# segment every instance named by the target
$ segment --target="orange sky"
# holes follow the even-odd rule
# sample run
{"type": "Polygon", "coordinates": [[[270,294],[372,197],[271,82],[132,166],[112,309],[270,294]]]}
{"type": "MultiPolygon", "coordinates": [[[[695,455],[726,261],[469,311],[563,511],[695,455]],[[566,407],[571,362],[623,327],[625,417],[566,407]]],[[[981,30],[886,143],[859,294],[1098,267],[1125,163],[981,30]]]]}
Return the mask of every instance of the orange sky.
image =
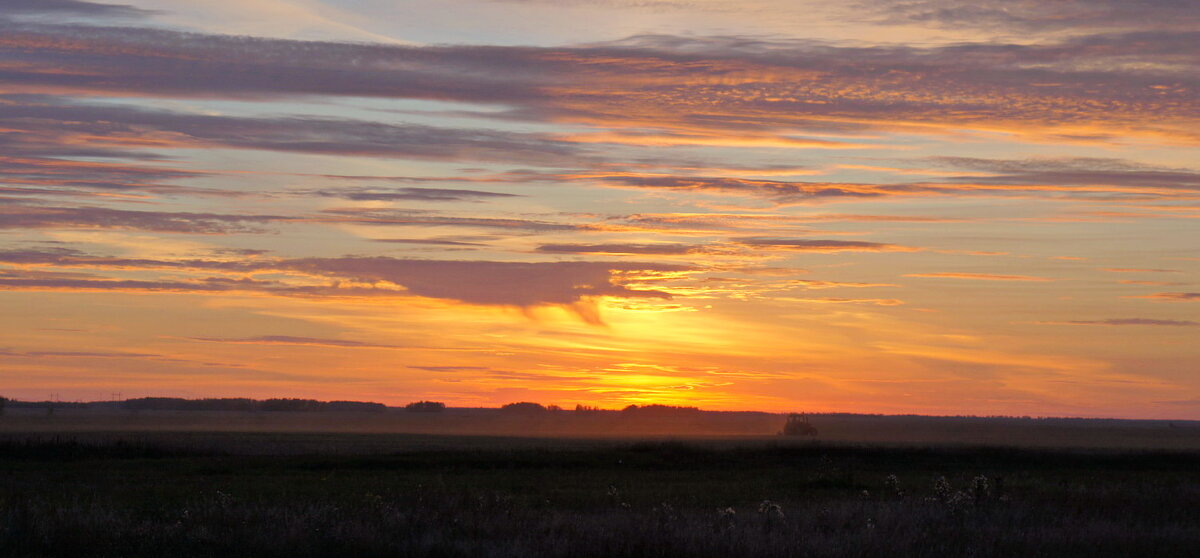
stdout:
{"type": "Polygon", "coordinates": [[[135,0],[121,6],[71,0],[45,5],[0,2],[0,394],[23,399],[164,396],[278,396],[490,406],[523,400],[562,405],[687,404],[705,409],[1200,418],[1200,95],[1200,7],[1164,0],[1128,2],[877,0],[838,4],[765,0],[740,3],[693,1],[214,1],[135,0]]]}

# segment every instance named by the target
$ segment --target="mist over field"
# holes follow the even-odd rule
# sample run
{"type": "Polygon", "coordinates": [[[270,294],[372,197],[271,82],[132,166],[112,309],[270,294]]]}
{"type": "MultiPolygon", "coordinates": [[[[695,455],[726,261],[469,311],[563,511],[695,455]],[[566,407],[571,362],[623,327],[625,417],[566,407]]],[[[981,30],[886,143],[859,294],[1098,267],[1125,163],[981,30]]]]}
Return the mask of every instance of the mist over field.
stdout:
{"type": "MultiPolygon", "coordinates": [[[[815,430],[815,435],[784,435],[788,414],[757,412],[716,412],[690,408],[655,406],[617,410],[550,410],[540,406],[528,408],[442,408],[432,412],[379,406],[368,411],[238,411],[138,409],[138,405],[106,401],[77,406],[60,406],[49,413],[51,402],[12,405],[0,422],[0,436],[18,437],[25,434],[84,436],[103,440],[105,435],[141,436],[164,442],[179,434],[190,440],[219,440],[221,433],[277,433],[310,434],[336,444],[340,437],[324,435],[420,434],[434,440],[437,436],[531,438],[525,444],[536,444],[536,439],[623,440],[668,439],[787,444],[810,441],[896,445],[917,444],[1069,448],[1177,449],[1200,450],[1200,422],[1069,418],[900,416],[841,414],[804,414],[815,430]]],[[[387,436],[378,436],[375,451],[388,451],[387,436]]],[[[395,450],[408,449],[401,436],[395,450]]],[[[180,406],[184,399],[164,406],[180,406]]]]}

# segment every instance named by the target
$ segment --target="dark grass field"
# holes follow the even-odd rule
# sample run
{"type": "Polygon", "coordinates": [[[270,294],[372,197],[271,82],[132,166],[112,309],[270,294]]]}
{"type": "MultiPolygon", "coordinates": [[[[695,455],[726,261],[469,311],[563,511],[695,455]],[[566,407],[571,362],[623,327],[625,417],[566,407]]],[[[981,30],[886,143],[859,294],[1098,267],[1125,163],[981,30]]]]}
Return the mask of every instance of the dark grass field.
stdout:
{"type": "Polygon", "coordinates": [[[757,437],[695,437],[675,439],[567,438],[280,432],[21,432],[9,429],[0,439],[0,556],[533,556],[830,556],[1196,556],[1200,545],[1200,452],[1190,449],[1022,447],[955,443],[873,443],[757,437]]]}

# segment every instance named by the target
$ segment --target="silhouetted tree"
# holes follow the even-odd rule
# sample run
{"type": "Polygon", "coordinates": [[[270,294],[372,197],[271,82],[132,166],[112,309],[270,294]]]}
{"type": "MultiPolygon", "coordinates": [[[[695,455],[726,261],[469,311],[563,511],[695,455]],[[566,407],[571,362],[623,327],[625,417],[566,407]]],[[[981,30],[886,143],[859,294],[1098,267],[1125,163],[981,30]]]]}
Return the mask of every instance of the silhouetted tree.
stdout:
{"type": "Polygon", "coordinates": [[[264,411],[280,411],[303,412],[308,412],[320,410],[320,402],[308,399],[288,398],[272,398],[262,402],[261,409],[264,411]]]}
{"type": "Polygon", "coordinates": [[[504,405],[500,409],[501,411],[519,414],[530,414],[546,412],[548,409],[544,406],[538,403],[530,402],[515,402],[504,405]]]}
{"type": "Polygon", "coordinates": [[[791,436],[816,436],[818,433],[817,429],[811,425],[806,415],[797,413],[791,413],[788,418],[780,434],[791,436]]]}
{"type": "Polygon", "coordinates": [[[405,406],[405,410],[411,412],[442,412],[446,409],[446,405],[442,402],[430,401],[423,401],[419,401],[410,403],[405,406]]]}
{"type": "Polygon", "coordinates": [[[6,404],[7,404],[8,400],[6,397],[0,396],[0,415],[1,417],[4,413],[6,404]]]}
{"type": "Polygon", "coordinates": [[[383,403],[371,402],[349,401],[328,401],[320,404],[317,410],[333,412],[381,412],[386,411],[387,407],[383,403]]]}
{"type": "Polygon", "coordinates": [[[622,410],[623,413],[632,414],[661,416],[699,413],[700,409],[696,407],[674,406],[655,404],[642,406],[634,405],[630,405],[622,410]]]}

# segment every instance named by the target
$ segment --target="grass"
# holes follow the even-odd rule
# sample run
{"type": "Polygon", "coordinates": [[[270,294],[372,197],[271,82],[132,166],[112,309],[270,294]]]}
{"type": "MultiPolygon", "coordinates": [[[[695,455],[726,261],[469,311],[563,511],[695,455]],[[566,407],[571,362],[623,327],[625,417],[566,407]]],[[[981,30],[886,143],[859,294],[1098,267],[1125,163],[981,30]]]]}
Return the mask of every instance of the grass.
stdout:
{"type": "Polygon", "coordinates": [[[9,437],[0,446],[0,556],[32,556],[594,556],[1190,556],[1200,542],[1200,453],[1181,451],[1068,450],[925,446],[891,447],[821,443],[566,441],[513,442],[507,439],[424,439],[422,448],[390,453],[371,452],[246,455],[221,450],[213,441],[223,435],[233,449],[244,447],[247,434],[212,434],[200,445],[150,443],[136,438],[9,437]],[[978,476],[988,479],[986,490],[976,490],[978,476]]]}

